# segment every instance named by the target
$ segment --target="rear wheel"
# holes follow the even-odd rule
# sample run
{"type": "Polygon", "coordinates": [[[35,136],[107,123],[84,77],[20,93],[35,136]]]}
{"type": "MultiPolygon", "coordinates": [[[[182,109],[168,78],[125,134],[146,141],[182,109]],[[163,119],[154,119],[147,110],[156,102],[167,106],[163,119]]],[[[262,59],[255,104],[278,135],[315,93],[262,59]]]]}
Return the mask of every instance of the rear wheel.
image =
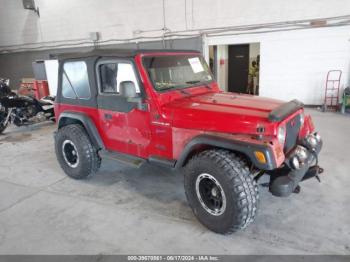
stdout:
{"type": "Polygon", "coordinates": [[[8,123],[5,123],[7,116],[8,112],[5,108],[1,108],[1,105],[0,107],[0,135],[6,128],[8,123]]]}
{"type": "Polygon", "coordinates": [[[61,167],[65,172],[69,176],[75,179],[82,179],[92,175],[97,172],[100,166],[101,160],[98,154],[96,149],[91,142],[87,134],[82,126],[77,124],[72,124],[59,129],[55,138],[55,145],[56,155],[59,163],[61,167]]]}
{"type": "Polygon", "coordinates": [[[246,227],[254,220],[256,214],[259,196],[257,184],[249,170],[244,160],[240,157],[226,150],[207,150],[193,157],[188,163],[185,168],[185,190],[188,201],[195,215],[201,223],[211,230],[218,233],[225,234],[229,234],[246,227]]]}
{"type": "Polygon", "coordinates": [[[0,134],[2,134],[5,129],[6,129],[7,125],[2,125],[4,124],[0,123],[0,134]]]}

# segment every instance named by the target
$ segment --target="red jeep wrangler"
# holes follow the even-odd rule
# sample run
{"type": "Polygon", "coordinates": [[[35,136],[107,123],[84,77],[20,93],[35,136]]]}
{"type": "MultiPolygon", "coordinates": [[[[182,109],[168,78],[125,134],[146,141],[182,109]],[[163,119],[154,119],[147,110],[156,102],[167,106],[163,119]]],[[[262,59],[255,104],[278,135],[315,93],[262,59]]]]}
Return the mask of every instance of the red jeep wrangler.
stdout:
{"type": "Polygon", "coordinates": [[[103,157],[108,157],[138,167],[146,162],[183,170],[186,196],[195,216],[210,230],[224,234],[233,232],[244,228],[253,221],[256,214],[259,196],[257,183],[263,175],[269,179],[266,184],[273,195],[285,197],[300,190],[299,182],[312,177],[317,177],[323,171],[317,164],[318,155],[322,145],[322,140],[315,130],[310,116],[305,116],[302,104],[296,100],[287,102],[241,94],[221,92],[200,53],[193,51],[155,50],[99,50],[91,53],[69,54],[60,56],[58,90],[55,107],[58,127],[55,137],[55,146],[58,161],[67,175],[76,179],[83,179],[97,172],[103,157]]]}

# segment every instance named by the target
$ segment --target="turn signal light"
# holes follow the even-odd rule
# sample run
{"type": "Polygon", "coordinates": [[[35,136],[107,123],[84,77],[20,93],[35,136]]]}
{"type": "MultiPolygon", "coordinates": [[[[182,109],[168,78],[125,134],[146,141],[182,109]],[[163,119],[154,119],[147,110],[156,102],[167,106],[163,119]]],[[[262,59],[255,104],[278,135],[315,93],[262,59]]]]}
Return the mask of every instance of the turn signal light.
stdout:
{"type": "Polygon", "coordinates": [[[260,163],[264,164],[266,163],[266,159],[264,153],[260,151],[255,151],[254,154],[256,158],[260,163]]]}

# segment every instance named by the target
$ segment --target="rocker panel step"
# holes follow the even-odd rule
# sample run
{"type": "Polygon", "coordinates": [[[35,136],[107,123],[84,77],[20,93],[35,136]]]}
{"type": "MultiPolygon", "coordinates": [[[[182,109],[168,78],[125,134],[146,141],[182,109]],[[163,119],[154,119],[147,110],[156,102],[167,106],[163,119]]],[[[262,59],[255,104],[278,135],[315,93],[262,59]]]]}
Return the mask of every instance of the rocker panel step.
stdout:
{"type": "Polygon", "coordinates": [[[122,163],[133,167],[139,168],[142,164],[146,162],[146,160],[142,158],[137,157],[122,153],[118,152],[113,152],[106,150],[102,150],[98,153],[101,157],[102,158],[108,158],[122,163]]]}

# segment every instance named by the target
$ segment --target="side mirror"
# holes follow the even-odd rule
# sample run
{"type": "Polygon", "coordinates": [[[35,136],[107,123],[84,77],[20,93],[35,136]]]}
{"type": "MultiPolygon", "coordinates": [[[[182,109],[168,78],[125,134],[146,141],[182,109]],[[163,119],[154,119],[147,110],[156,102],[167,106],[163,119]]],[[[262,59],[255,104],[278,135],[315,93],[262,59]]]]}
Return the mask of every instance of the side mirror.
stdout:
{"type": "Polygon", "coordinates": [[[120,95],[123,97],[127,98],[127,99],[139,97],[138,96],[136,92],[136,88],[134,82],[130,81],[122,81],[120,84],[120,95]]]}
{"type": "Polygon", "coordinates": [[[120,84],[120,90],[119,88],[120,95],[125,98],[126,98],[127,102],[132,103],[134,103],[137,108],[144,111],[148,108],[146,104],[143,103],[143,100],[140,94],[136,93],[136,87],[133,81],[122,81],[120,84]]]}

